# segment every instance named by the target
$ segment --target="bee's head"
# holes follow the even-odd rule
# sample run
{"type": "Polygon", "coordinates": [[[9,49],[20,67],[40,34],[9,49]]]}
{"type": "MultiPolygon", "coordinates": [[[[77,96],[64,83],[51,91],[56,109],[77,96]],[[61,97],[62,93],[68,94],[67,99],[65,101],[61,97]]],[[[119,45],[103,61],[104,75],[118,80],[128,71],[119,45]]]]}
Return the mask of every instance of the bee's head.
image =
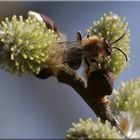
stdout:
{"type": "Polygon", "coordinates": [[[127,62],[128,60],[127,55],[119,48],[112,46],[114,44],[121,40],[125,35],[126,33],[126,31],[123,35],[113,42],[111,43],[107,42],[109,41],[105,39],[104,42],[105,51],[107,55],[111,55],[112,53],[112,49],[116,49],[119,50],[125,57],[127,62]]]}

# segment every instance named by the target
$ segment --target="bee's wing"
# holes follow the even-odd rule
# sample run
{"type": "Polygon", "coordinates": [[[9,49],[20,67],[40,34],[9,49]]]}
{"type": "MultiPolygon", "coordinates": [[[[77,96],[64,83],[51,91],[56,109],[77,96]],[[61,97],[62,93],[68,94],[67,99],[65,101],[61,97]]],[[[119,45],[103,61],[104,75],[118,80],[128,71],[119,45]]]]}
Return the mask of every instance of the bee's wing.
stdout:
{"type": "Polygon", "coordinates": [[[48,67],[52,67],[61,65],[65,63],[77,62],[82,60],[82,57],[88,57],[88,53],[87,53],[82,49],[81,44],[80,42],[73,41],[71,42],[57,42],[53,44],[51,44],[51,46],[49,50],[49,60],[47,64],[48,67]]]}

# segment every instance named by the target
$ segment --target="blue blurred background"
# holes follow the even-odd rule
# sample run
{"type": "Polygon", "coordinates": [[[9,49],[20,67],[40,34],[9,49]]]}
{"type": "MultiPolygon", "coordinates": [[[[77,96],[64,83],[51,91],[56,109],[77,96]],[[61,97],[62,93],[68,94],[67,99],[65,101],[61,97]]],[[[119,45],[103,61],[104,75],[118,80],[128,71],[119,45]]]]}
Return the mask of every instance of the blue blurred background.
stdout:
{"type": "MultiPolygon", "coordinates": [[[[0,134],[0,138],[64,138],[66,130],[70,127],[72,122],[77,122],[81,118],[86,119],[91,117],[96,120],[94,113],[72,88],[66,85],[58,83],[56,79],[52,77],[46,80],[42,80],[38,79],[32,75],[23,75],[22,77],[18,77],[15,75],[11,75],[3,70],[0,70],[0,134]]],[[[68,37],[69,40],[75,40],[75,33],[80,30],[85,34],[88,27],[92,25],[93,20],[97,20],[106,12],[112,11],[120,16],[126,16],[126,20],[129,24],[128,28],[131,30],[131,59],[129,65],[121,75],[117,81],[116,80],[115,88],[119,86],[120,81],[126,81],[130,79],[134,79],[140,75],[140,61],[139,63],[140,55],[140,2],[0,2],[0,21],[6,17],[10,17],[15,14],[18,15],[22,15],[26,18],[28,10],[33,10],[41,13],[46,14],[56,21],[61,32],[65,33],[68,37]]]]}

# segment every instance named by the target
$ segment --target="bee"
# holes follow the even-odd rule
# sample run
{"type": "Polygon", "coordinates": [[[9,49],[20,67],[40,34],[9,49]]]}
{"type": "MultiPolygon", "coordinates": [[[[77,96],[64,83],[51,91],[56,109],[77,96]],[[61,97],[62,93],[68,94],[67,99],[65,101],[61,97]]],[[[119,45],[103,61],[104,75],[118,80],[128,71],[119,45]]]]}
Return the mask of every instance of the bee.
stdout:
{"type": "MultiPolygon", "coordinates": [[[[82,39],[82,36],[80,32],[77,32],[76,39],[76,41],[70,42],[64,41],[56,42],[55,44],[51,44],[54,46],[50,52],[51,52],[49,56],[51,63],[47,61],[45,66],[51,70],[53,67],[57,67],[58,68],[65,65],[66,64],[71,68],[74,70],[75,70],[79,69],[82,64],[83,64],[85,68],[85,72],[87,77],[89,76],[91,72],[98,70],[102,68],[101,64],[106,64],[107,62],[107,56],[111,56],[113,48],[114,49],[116,49],[120,51],[124,56],[127,62],[128,60],[127,55],[120,49],[114,46],[113,45],[123,38],[125,36],[126,32],[116,40],[115,41],[111,43],[102,36],[101,34],[90,37],[89,35],[84,39],[82,39]]],[[[41,75],[43,74],[36,75],[41,78],[41,75]]]]}
{"type": "MultiPolygon", "coordinates": [[[[125,53],[120,49],[114,46],[114,44],[118,42],[120,40],[125,36],[126,32],[116,40],[115,41],[111,43],[106,39],[102,36],[102,34],[96,32],[94,27],[93,30],[98,34],[93,36],[87,35],[87,37],[83,39],[81,33],[79,32],[77,32],[76,39],[76,41],[69,42],[65,39],[63,38],[67,38],[60,32],[56,26],[56,25],[53,20],[48,17],[44,15],[33,12],[30,12],[30,16],[31,14],[32,16],[37,14],[36,18],[40,21],[40,19],[44,21],[45,22],[47,27],[54,30],[62,39],[62,41],[57,42],[53,44],[50,44],[53,46],[50,48],[49,59],[47,63],[46,61],[45,67],[42,68],[40,74],[36,76],[42,78],[42,72],[43,70],[43,75],[46,73],[46,67],[47,69],[47,73],[52,73],[52,69],[55,68],[55,69],[65,65],[66,64],[71,68],[74,70],[75,70],[79,69],[81,65],[84,65],[87,77],[92,72],[102,68],[101,64],[104,65],[108,62],[107,57],[107,56],[111,56],[113,48],[114,49],[116,49],[120,51],[125,57],[126,61],[128,61],[128,59],[125,53]],[[39,15],[39,20],[38,18],[39,15]]],[[[44,77],[48,77],[47,76],[43,76],[43,79],[44,77]]]]}
{"type": "Polygon", "coordinates": [[[112,53],[112,49],[116,49],[120,51],[125,57],[126,61],[128,61],[127,55],[120,49],[112,45],[114,44],[120,40],[124,37],[126,33],[125,33],[120,37],[116,40],[114,42],[110,43],[100,34],[92,37],[87,36],[87,39],[83,40],[80,32],[78,32],[77,35],[77,42],[79,42],[79,44],[77,44],[81,47],[78,47],[70,48],[68,53],[67,54],[68,65],[72,68],[74,69],[78,69],[80,66],[82,62],[82,60],[86,63],[87,67],[87,68],[86,72],[88,76],[92,71],[95,71],[101,68],[100,62],[101,63],[106,63],[106,56],[110,56],[112,53]],[[72,58],[76,57],[75,58],[75,59],[72,58]]]}

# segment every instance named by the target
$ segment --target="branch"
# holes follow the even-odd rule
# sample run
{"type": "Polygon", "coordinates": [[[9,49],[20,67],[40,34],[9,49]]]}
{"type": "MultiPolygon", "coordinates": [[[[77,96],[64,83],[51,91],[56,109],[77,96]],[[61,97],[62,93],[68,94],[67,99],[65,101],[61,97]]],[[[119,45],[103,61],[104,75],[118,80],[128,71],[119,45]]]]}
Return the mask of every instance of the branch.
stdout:
{"type": "Polygon", "coordinates": [[[109,101],[106,95],[110,95],[112,93],[114,81],[114,78],[111,72],[109,72],[102,70],[92,72],[89,77],[87,87],[85,85],[85,81],[77,74],[75,70],[71,69],[66,63],[65,65],[62,70],[61,68],[56,75],[54,75],[52,71],[51,74],[50,71],[50,69],[42,69],[44,70],[40,71],[40,74],[36,75],[37,77],[45,79],[45,74],[47,74],[47,78],[50,76],[54,76],[58,79],[59,82],[66,84],[72,87],[82,98],[89,106],[101,120],[104,124],[107,119],[111,124],[111,125],[116,127],[121,133],[123,135],[124,135],[121,129],[120,128],[118,123],[116,119],[112,113],[109,106],[109,101]],[[50,74],[49,76],[49,72],[50,74]]]}

